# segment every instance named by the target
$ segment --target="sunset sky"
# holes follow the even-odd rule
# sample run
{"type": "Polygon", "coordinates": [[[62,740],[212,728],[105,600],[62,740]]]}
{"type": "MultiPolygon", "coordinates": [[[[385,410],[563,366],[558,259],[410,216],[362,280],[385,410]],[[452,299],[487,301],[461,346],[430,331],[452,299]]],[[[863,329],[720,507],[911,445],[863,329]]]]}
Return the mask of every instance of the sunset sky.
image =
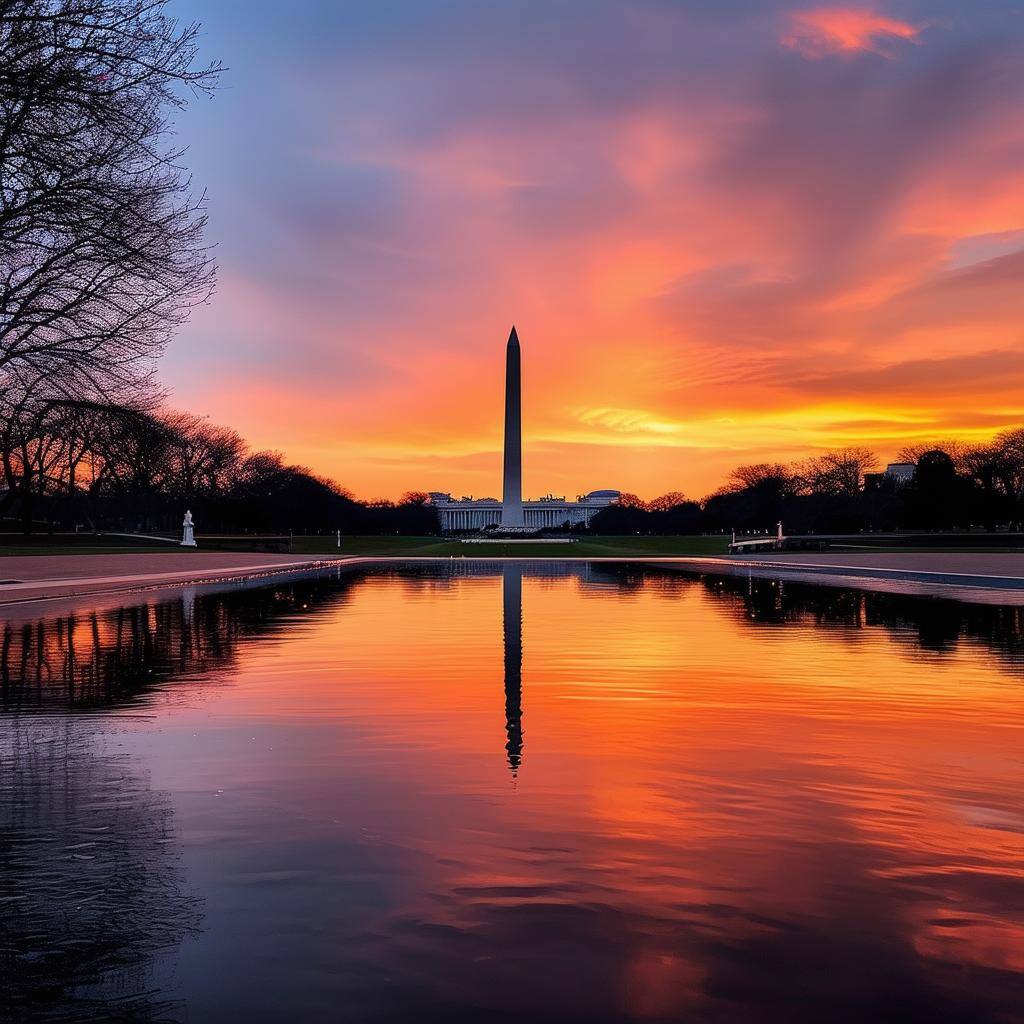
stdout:
{"type": "Polygon", "coordinates": [[[1024,4],[999,0],[836,6],[748,0],[538,0],[534,2],[178,0],[175,12],[205,25],[204,53],[230,68],[214,100],[196,99],[180,123],[194,181],[210,193],[210,239],[219,245],[220,291],[173,343],[161,367],[175,404],[235,427],[257,447],[274,448],[368,498],[417,489],[500,495],[503,347],[512,322],[522,339],[524,368],[524,491],[530,496],[613,487],[650,497],[672,489],[701,497],[739,462],[798,458],[831,445],[866,444],[888,459],[906,444],[952,435],[975,440],[1024,419],[1024,4]]]}

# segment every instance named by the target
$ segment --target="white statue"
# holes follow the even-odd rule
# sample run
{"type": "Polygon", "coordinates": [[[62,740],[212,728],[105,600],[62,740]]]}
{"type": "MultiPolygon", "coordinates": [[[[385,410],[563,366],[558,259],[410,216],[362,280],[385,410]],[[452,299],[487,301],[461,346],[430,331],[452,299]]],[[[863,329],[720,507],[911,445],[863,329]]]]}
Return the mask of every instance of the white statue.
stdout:
{"type": "Polygon", "coordinates": [[[193,520],[190,510],[187,510],[184,517],[183,524],[183,538],[180,546],[197,547],[193,532],[193,520]]]}

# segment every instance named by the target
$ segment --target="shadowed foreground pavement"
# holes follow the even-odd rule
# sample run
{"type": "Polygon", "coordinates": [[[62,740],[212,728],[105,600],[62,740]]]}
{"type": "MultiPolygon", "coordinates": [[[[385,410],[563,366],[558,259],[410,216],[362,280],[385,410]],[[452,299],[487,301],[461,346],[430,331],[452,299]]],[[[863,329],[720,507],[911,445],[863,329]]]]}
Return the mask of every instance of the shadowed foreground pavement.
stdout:
{"type": "Polygon", "coordinates": [[[719,559],[725,573],[817,582],[831,586],[851,586],[861,589],[907,593],[986,603],[1024,604],[1024,553],[974,552],[784,552],[719,559]]]}
{"type": "Polygon", "coordinates": [[[810,564],[837,567],[869,568],[918,572],[932,572],[973,576],[1002,576],[1024,579],[1024,552],[862,552],[846,553],[845,552],[787,552],[758,554],[740,560],[786,564],[810,564]]]}
{"type": "Polygon", "coordinates": [[[191,552],[98,554],[92,555],[41,555],[0,557],[0,604],[85,594],[113,592],[164,584],[185,584],[244,578],[279,572],[301,570],[336,563],[340,560],[290,555],[244,552],[211,552],[191,552]]]}
{"type": "MultiPolygon", "coordinates": [[[[939,596],[962,597],[969,599],[1002,600],[1017,604],[1024,596],[1024,553],[962,552],[787,552],[734,557],[660,557],[584,558],[588,561],[657,562],[692,571],[812,579],[831,585],[842,583],[869,589],[926,588],[939,596]]],[[[0,605],[93,594],[113,593],[171,585],[184,585],[246,579],[358,562],[416,561],[415,556],[322,558],[248,552],[208,552],[198,551],[77,555],[0,556],[0,605]]]]}

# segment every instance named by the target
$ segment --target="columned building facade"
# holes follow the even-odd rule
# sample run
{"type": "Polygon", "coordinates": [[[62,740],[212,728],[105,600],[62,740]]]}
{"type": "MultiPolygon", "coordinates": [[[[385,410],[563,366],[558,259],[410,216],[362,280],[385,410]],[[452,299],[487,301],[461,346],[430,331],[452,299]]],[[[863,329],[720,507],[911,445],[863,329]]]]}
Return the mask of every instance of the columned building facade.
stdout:
{"type": "MultiPolygon", "coordinates": [[[[551,496],[536,500],[522,501],[522,525],[529,529],[557,528],[566,525],[587,524],[596,513],[618,499],[620,492],[613,490],[599,490],[580,496],[574,501],[551,496]]],[[[467,497],[457,499],[448,494],[431,493],[431,502],[437,511],[442,532],[473,532],[501,525],[503,503],[494,498],[474,499],[467,497]]]]}

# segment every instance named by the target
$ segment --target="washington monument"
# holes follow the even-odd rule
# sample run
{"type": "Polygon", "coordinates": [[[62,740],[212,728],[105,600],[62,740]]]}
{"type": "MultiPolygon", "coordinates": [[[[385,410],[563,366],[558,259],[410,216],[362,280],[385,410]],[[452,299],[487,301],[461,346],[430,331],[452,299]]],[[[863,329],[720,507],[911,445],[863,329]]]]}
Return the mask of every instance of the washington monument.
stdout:
{"type": "Polygon", "coordinates": [[[503,468],[503,492],[501,501],[494,497],[454,499],[450,493],[432,491],[429,498],[437,511],[442,532],[471,532],[499,530],[521,538],[547,528],[559,528],[588,523],[593,516],[619,498],[618,490],[597,490],[581,495],[574,501],[552,495],[524,502],[522,484],[521,354],[517,331],[513,325],[507,342],[506,356],[503,468]]]}
{"type": "Polygon", "coordinates": [[[505,528],[523,528],[525,524],[522,495],[521,400],[521,364],[519,338],[513,325],[507,344],[506,357],[504,445],[503,482],[503,496],[501,518],[501,526],[505,528]]]}

